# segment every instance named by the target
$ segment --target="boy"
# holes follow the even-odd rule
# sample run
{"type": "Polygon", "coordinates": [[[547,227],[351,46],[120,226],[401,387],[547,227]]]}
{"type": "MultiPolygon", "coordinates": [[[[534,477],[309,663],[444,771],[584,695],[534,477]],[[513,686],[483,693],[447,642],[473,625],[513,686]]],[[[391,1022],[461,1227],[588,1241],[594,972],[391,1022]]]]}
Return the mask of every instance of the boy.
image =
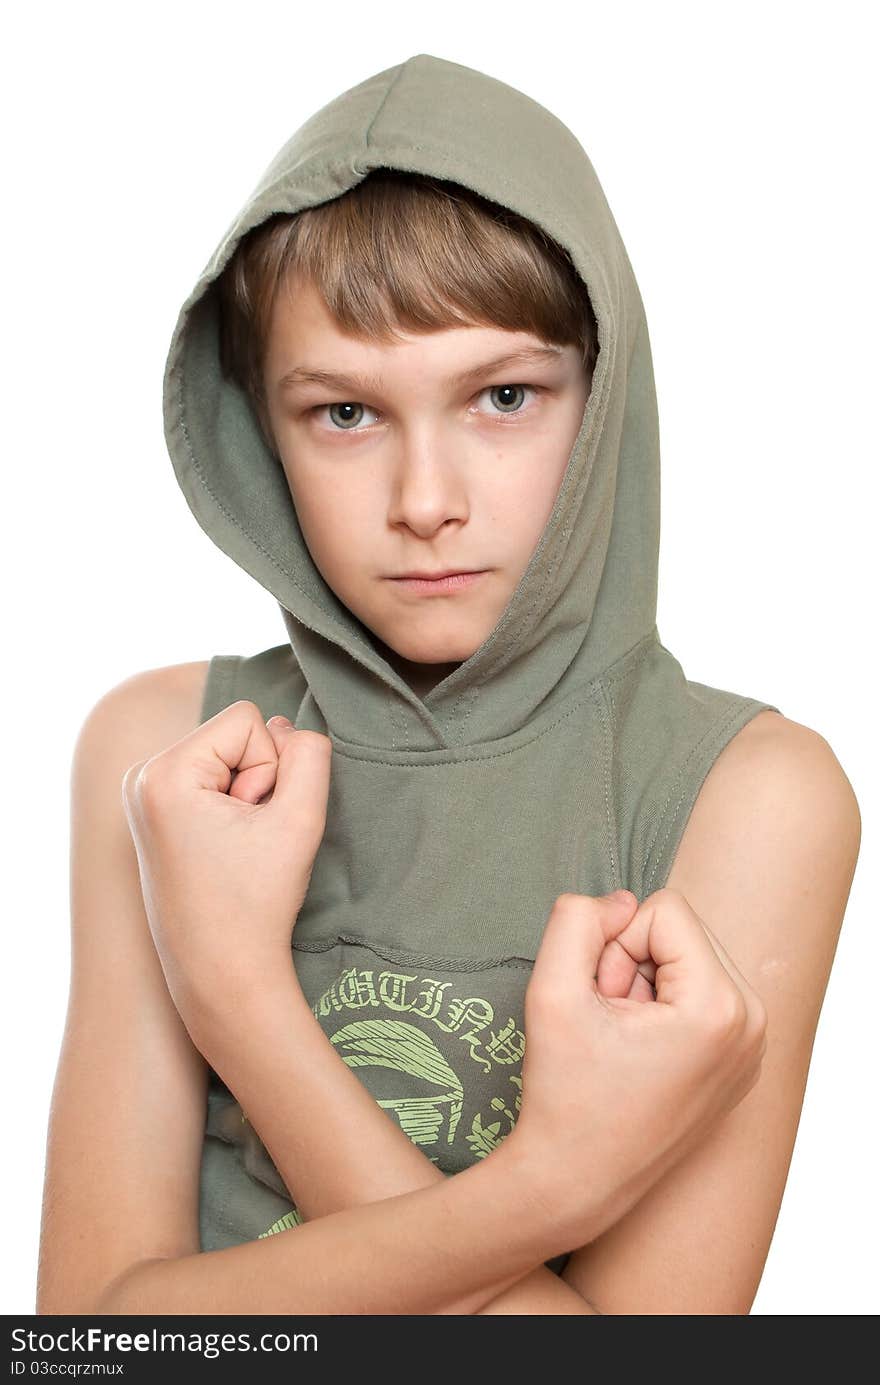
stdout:
{"type": "MultiPolygon", "coordinates": [[[[141,683],[114,702],[114,716],[152,724],[151,736],[120,751],[120,771],[243,701],[333,740],[326,827],[291,941],[297,979],[325,1038],[415,1152],[448,1176],[472,1168],[509,1140],[521,1112],[527,988],[552,904],[564,890],[594,898],[624,887],[640,901],[671,887],[706,921],[765,1003],[776,1048],[754,1095],[602,1237],[548,1263],[585,1303],[610,1312],[749,1311],[782,1195],[819,1008],[858,850],[858,808],[827,743],[765,702],[687,680],[655,628],[659,517],[659,442],[648,330],[632,269],[591,164],[572,134],[541,106],[483,74],[422,53],[344,93],[307,122],[278,154],[219,246],[179,316],[165,372],[165,431],[179,483],[205,532],[278,599],[289,639],[252,657],[222,656],[141,683]],[[822,883],[805,907],[797,882],[820,858],[822,883]],[[759,1175],[750,1154],[759,1138],[768,1157],[759,1175]]],[[[231,1089],[210,1069],[207,1127],[198,1122],[203,1071],[159,992],[160,968],[144,942],[138,959],[156,980],[173,1075],[141,1096],[151,1112],[169,1101],[189,1114],[175,1147],[180,1192],[155,1191],[168,1233],[152,1233],[153,1254],[176,1257],[264,1240],[299,1223],[288,1185],[231,1089]],[[198,1246],[193,1246],[193,1159],[199,1154],[198,1246]]],[[[363,1201],[394,1195],[398,1167],[381,1168],[375,1128],[360,1108],[354,1130],[328,1095],[327,1183],[334,1146],[364,1136],[363,1201]]],[[[465,1311],[577,1311],[540,1268],[527,1287],[465,1311]]],[[[81,760],[107,728],[102,716],[85,735],[81,760]]]]}

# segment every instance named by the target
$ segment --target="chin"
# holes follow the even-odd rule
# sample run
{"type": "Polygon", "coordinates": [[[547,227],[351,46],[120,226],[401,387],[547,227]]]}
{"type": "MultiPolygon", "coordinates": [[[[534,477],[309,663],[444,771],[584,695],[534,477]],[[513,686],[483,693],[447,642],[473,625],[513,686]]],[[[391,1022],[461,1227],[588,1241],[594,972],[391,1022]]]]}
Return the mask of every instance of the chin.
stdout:
{"type": "Polygon", "coordinates": [[[413,664],[434,665],[463,662],[468,659],[479,646],[482,641],[460,640],[428,643],[416,640],[409,642],[398,639],[392,644],[387,645],[401,658],[413,664]]]}
{"type": "Polygon", "coordinates": [[[452,651],[439,653],[435,651],[406,650],[394,650],[398,657],[406,663],[417,667],[436,668],[447,665],[456,665],[466,661],[471,655],[476,647],[467,646],[460,652],[452,651]]]}

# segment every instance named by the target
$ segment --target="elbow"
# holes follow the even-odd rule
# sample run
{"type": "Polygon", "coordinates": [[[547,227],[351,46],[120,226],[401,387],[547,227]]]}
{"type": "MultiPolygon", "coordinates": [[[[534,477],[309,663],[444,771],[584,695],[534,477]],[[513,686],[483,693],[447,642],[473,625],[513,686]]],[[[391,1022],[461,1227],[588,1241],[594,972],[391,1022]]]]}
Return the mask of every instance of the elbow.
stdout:
{"type": "Polygon", "coordinates": [[[55,1315],[86,1315],[105,1316],[120,1315],[145,1311],[139,1304],[138,1283],[141,1271],[148,1265],[159,1263],[163,1256],[136,1261],[102,1285],[88,1287],[81,1284],[59,1283],[42,1280],[38,1283],[35,1311],[38,1316],[55,1315]]]}
{"type": "Polygon", "coordinates": [[[112,1279],[108,1283],[100,1292],[94,1307],[90,1310],[97,1315],[117,1315],[134,1314],[150,1311],[144,1305],[139,1291],[142,1272],[149,1266],[163,1263],[166,1257],[150,1257],[133,1263],[112,1279]]]}
{"type": "Polygon", "coordinates": [[[34,1311],[36,1316],[68,1316],[93,1314],[99,1311],[99,1292],[80,1279],[78,1283],[72,1274],[61,1272],[58,1266],[52,1271],[41,1262],[37,1280],[34,1311]]]}
{"type": "Polygon", "coordinates": [[[100,1295],[96,1293],[84,1293],[80,1286],[54,1284],[49,1286],[41,1282],[37,1288],[34,1311],[36,1316],[76,1316],[91,1315],[106,1311],[100,1305],[100,1295]]]}

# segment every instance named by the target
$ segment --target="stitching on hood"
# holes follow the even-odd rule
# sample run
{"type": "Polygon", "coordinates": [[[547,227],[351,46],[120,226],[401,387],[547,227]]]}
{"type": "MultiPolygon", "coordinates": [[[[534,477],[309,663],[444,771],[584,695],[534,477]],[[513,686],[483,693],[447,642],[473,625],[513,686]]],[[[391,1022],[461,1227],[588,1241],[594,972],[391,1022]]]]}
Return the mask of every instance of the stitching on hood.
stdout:
{"type": "Polygon", "coordinates": [[[370,147],[370,138],[374,125],[381,115],[387,102],[411,60],[411,58],[400,64],[395,74],[388,85],[376,110],[368,125],[364,135],[364,148],[370,147]]]}

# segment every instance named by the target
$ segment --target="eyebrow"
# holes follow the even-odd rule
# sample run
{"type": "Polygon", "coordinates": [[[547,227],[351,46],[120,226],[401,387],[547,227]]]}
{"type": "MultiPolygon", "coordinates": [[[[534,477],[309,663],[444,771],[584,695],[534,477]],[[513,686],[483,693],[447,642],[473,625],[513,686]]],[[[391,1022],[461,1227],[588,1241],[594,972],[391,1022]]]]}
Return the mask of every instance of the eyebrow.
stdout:
{"type": "MultiPolygon", "coordinates": [[[[374,375],[347,374],[316,368],[297,366],[282,376],[275,387],[281,392],[294,388],[298,385],[311,383],[338,390],[364,390],[368,392],[379,393],[382,387],[381,380],[374,375]]],[[[513,364],[539,364],[558,359],[562,356],[562,347],[536,346],[515,350],[449,377],[448,383],[455,387],[461,387],[482,376],[513,364]]]]}

